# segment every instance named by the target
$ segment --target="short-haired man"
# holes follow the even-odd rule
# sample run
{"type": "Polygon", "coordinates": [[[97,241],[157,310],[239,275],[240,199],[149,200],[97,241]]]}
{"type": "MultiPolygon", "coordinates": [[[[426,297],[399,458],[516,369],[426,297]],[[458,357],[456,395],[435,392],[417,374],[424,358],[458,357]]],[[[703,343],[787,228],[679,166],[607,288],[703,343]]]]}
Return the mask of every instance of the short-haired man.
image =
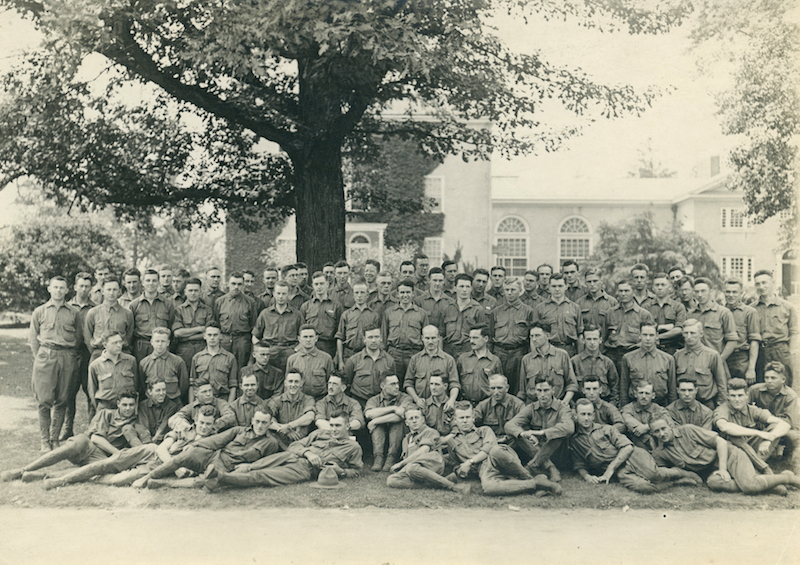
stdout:
{"type": "Polygon", "coordinates": [[[551,481],[560,482],[560,474],[551,460],[552,456],[564,445],[566,440],[574,431],[574,422],[567,404],[563,403],[555,397],[555,389],[553,376],[544,376],[536,383],[535,390],[537,400],[524,408],[504,426],[507,434],[517,439],[514,446],[517,451],[530,460],[527,467],[531,472],[543,470],[548,472],[551,481]]]}
{"type": "Polygon", "coordinates": [[[253,375],[256,377],[257,385],[257,395],[263,399],[267,400],[282,391],[284,376],[281,371],[269,363],[272,349],[269,343],[263,340],[256,342],[253,346],[253,354],[254,362],[241,369],[239,378],[240,384],[246,376],[253,375]]]}
{"type": "Polygon", "coordinates": [[[453,409],[447,394],[447,386],[441,375],[431,375],[428,384],[430,392],[430,396],[424,399],[424,407],[422,407],[423,412],[427,425],[434,429],[445,437],[452,430],[453,414],[453,409]]]}
{"type": "Polygon", "coordinates": [[[429,280],[429,287],[427,291],[420,293],[414,298],[414,302],[426,312],[430,323],[436,326],[439,330],[442,336],[444,332],[444,322],[445,312],[449,306],[453,303],[454,298],[444,293],[444,274],[441,268],[435,267],[430,269],[429,280]]]}
{"type": "Polygon", "coordinates": [[[393,293],[393,280],[391,275],[386,272],[380,272],[376,279],[377,290],[374,294],[370,294],[369,304],[375,311],[378,315],[381,321],[386,309],[389,305],[396,303],[393,293]]]}
{"type": "Polygon", "coordinates": [[[561,494],[561,487],[550,481],[543,475],[533,476],[527,468],[523,467],[517,454],[507,445],[498,445],[494,432],[487,426],[475,427],[472,407],[467,401],[461,401],[456,404],[455,417],[456,426],[447,441],[449,463],[455,466],[454,472],[448,475],[447,479],[455,482],[477,476],[480,480],[484,495],[492,496],[512,495],[540,491],[544,493],[561,494]]]}
{"type": "Polygon", "coordinates": [[[580,309],[584,329],[591,325],[600,330],[601,347],[607,336],[608,332],[607,326],[609,311],[617,307],[618,303],[617,299],[605,292],[601,274],[601,270],[597,268],[590,268],[585,271],[584,278],[587,292],[576,301],[580,309]]]}
{"type": "Polygon", "coordinates": [[[228,277],[228,292],[215,300],[213,308],[214,317],[220,327],[221,333],[220,346],[233,354],[236,359],[238,367],[245,367],[249,362],[252,349],[252,332],[258,316],[258,312],[255,300],[243,292],[243,273],[235,272],[228,277]]]}
{"type": "Polygon", "coordinates": [[[578,337],[583,331],[583,322],[580,307],[565,295],[566,282],[562,273],[556,273],[550,279],[550,297],[538,304],[534,310],[534,321],[542,322],[550,325],[550,343],[554,346],[567,352],[570,357],[576,355],[578,337]]]}
{"type": "Polygon", "coordinates": [[[327,262],[322,266],[322,271],[326,278],[329,284],[329,288],[333,288],[335,284],[335,268],[333,262],[327,262]]]}
{"type": "Polygon", "coordinates": [[[85,433],[78,434],[68,439],[64,444],[46,453],[34,461],[21,468],[3,472],[0,476],[0,480],[7,481],[21,479],[26,483],[47,478],[47,472],[37,471],[66,460],[77,466],[82,466],[106,458],[122,449],[143,444],[141,437],[147,434],[136,421],[136,394],[128,390],[120,395],[119,407],[111,410],[102,409],[98,411],[85,433]]]}
{"type": "Polygon", "coordinates": [[[425,409],[427,398],[431,396],[429,381],[432,376],[441,376],[448,391],[449,399],[446,404],[448,409],[452,410],[460,390],[460,383],[454,358],[440,349],[438,329],[431,324],[422,329],[424,349],[410,358],[403,385],[404,390],[414,401],[418,407],[425,409]]]}
{"type": "Polygon", "coordinates": [[[725,280],[724,291],[726,306],[732,314],[734,319],[738,338],[735,348],[726,360],[729,373],[732,378],[744,378],[749,386],[756,382],[756,370],[761,338],[761,326],[759,317],[756,310],[742,302],[742,284],[740,280],[735,278],[725,280]]]}
{"type": "Polygon", "coordinates": [[[765,270],[758,270],[754,276],[754,282],[758,298],[754,306],[759,315],[761,323],[762,351],[759,362],[763,366],[770,362],[775,361],[782,363],[786,369],[787,385],[791,388],[793,380],[793,373],[797,367],[793,358],[800,349],[800,321],[798,321],[797,309],[789,302],[781,298],[777,294],[772,272],[765,270]]]}
{"type": "Polygon", "coordinates": [[[764,375],[764,382],[753,385],[748,391],[748,403],[767,410],[775,416],[789,423],[790,429],[784,438],[795,451],[800,445],[800,405],[797,394],[786,385],[787,377],[785,368],[781,362],[772,361],[766,365],[764,375]]]}
{"type": "Polygon", "coordinates": [[[674,485],[684,484],[694,486],[702,485],[702,479],[694,473],[675,468],[658,467],[651,454],[645,450],[632,444],[630,439],[611,426],[598,424],[595,417],[593,404],[586,399],[578,399],[576,406],[576,429],[570,440],[570,450],[573,456],[573,465],[576,472],[587,482],[593,484],[603,483],[608,484],[615,474],[622,486],[639,493],[648,494],[664,490],[674,485]]]}
{"type": "Polygon", "coordinates": [[[287,359],[287,367],[292,368],[300,372],[303,376],[304,381],[303,392],[313,397],[316,401],[324,397],[326,393],[326,385],[328,378],[334,371],[334,364],[330,355],[316,347],[317,339],[317,331],[311,324],[305,324],[300,327],[299,334],[299,346],[296,352],[287,359]]]}
{"type": "Polygon", "coordinates": [[[255,282],[255,272],[251,270],[242,270],[243,282],[242,292],[246,295],[255,300],[257,300],[254,290],[255,282]]]}
{"type": "MultiPolygon", "coordinates": [[[[315,272],[312,277],[313,296],[300,307],[300,312],[304,325],[309,325],[316,331],[317,337],[316,345],[319,350],[326,353],[333,359],[337,358],[336,334],[344,308],[341,302],[329,293],[327,280],[321,272],[315,272]]],[[[348,283],[348,289],[352,290],[348,283]]],[[[352,297],[352,293],[347,295],[352,297]]]]}
{"type": "Polygon", "coordinates": [[[705,429],[712,430],[712,410],[705,405],[697,401],[697,384],[693,377],[683,377],[677,381],[677,392],[678,398],[666,407],[668,413],[670,417],[677,425],[692,424],[705,429]]]}
{"type": "Polygon", "coordinates": [[[510,277],[504,281],[504,300],[493,309],[490,314],[491,320],[490,324],[494,332],[493,340],[494,352],[500,360],[503,368],[502,373],[509,379],[510,393],[516,395],[520,389],[519,378],[522,358],[529,350],[529,330],[534,320],[534,310],[521,301],[520,296],[522,289],[520,281],[515,277],[510,277]]]}
{"type": "Polygon", "coordinates": [[[297,270],[298,288],[300,290],[306,295],[310,296],[311,292],[311,288],[309,276],[309,268],[307,264],[303,262],[297,262],[295,266],[297,270]]]}
{"type": "Polygon", "coordinates": [[[82,338],[79,310],[65,302],[68,286],[65,277],[57,276],[50,279],[47,290],[50,296],[48,302],[36,308],[31,317],[29,332],[29,345],[34,358],[31,382],[35,399],[38,404],[38,412],[42,451],[47,451],[59,445],[59,435],[66,416],[68,399],[71,391],[75,389],[76,372],[78,368],[78,348],[82,338]]]}
{"type": "Polygon", "coordinates": [[[675,285],[677,298],[686,309],[687,313],[696,308],[697,304],[697,301],[694,296],[694,279],[689,276],[683,276],[675,285]]]}
{"type": "Polygon", "coordinates": [[[332,415],[336,413],[345,413],[348,417],[348,426],[351,431],[362,430],[365,426],[365,422],[361,406],[356,400],[346,395],[345,393],[347,386],[342,377],[333,373],[328,379],[327,388],[328,395],[315,403],[315,424],[318,429],[325,429],[329,424],[329,420],[332,415]]]}
{"type": "Polygon", "coordinates": [[[123,352],[123,338],[118,332],[109,332],[104,339],[104,349],[102,354],[90,364],[88,380],[89,396],[95,410],[104,409],[114,409],[122,392],[133,391],[139,394],[142,381],[139,376],[138,364],[133,356],[123,352]]]}
{"type": "Polygon", "coordinates": [[[471,298],[472,286],[472,277],[464,273],[456,275],[455,284],[455,300],[444,306],[442,322],[443,335],[442,333],[444,351],[456,358],[463,353],[469,352],[471,348],[469,334],[470,330],[475,327],[488,325],[488,317],[486,311],[481,305],[471,298]]]}
{"type": "Polygon", "coordinates": [[[689,424],[672,428],[664,418],[651,422],[651,434],[658,439],[658,448],[652,453],[656,463],[661,466],[672,466],[695,472],[707,477],[706,484],[711,491],[742,492],[749,494],[757,494],[771,490],[784,484],[800,489],[800,478],[790,471],[772,475],[762,475],[757,473],[751,462],[742,450],[731,444],[714,432],[689,424]]]}
{"type": "Polygon", "coordinates": [[[440,433],[426,425],[423,415],[419,408],[413,407],[406,411],[405,416],[406,424],[410,431],[403,440],[401,460],[393,465],[390,469],[391,473],[387,479],[387,486],[400,489],[435,488],[449,490],[463,494],[470,493],[470,484],[457,484],[443,477],[445,467],[443,458],[439,450],[440,433]]]}
{"type": "Polygon", "coordinates": [[[398,302],[387,305],[382,318],[382,338],[388,352],[395,361],[398,375],[405,376],[410,358],[423,349],[422,334],[422,329],[429,324],[429,318],[426,311],[412,302],[414,290],[414,282],[408,278],[398,284],[397,290],[398,302]]]}
{"type": "Polygon", "coordinates": [[[474,422],[477,427],[484,426],[490,427],[495,434],[498,443],[513,445],[513,438],[507,435],[505,431],[505,425],[524,408],[525,404],[518,398],[508,393],[508,379],[503,374],[494,374],[489,377],[489,397],[477,403],[473,411],[474,422]]]}
{"type": "Polygon", "coordinates": [[[666,273],[656,273],[653,278],[653,287],[654,297],[643,302],[642,307],[649,311],[654,318],[658,335],[658,348],[670,355],[682,347],[682,327],[687,317],[685,307],[676,299],[672,298],[672,285],[666,273]]]}
{"type": "Polygon", "coordinates": [[[226,293],[221,289],[222,275],[222,271],[218,267],[214,266],[206,270],[205,276],[206,280],[204,285],[205,291],[203,296],[203,300],[212,310],[216,299],[224,295],[226,293]]]}
{"type": "MultiPolygon", "coordinates": [[[[42,485],[47,490],[71,484],[90,481],[94,478],[96,483],[117,486],[128,486],[180,452],[191,447],[195,442],[212,434],[215,419],[213,406],[205,406],[198,416],[195,426],[180,430],[173,430],[168,433],[160,444],[144,444],[121,450],[109,457],[85,465],[58,477],[45,480],[42,485]]],[[[184,477],[191,473],[188,469],[178,469],[175,474],[184,477]]],[[[190,479],[192,487],[195,479],[190,479]]]]}
{"type": "MultiPolygon", "coordinates": [[[[152,443],[158,444],[162,442],[169,430],[169,419],[181,409],[181,405],[179,399],[169,399],[167,392],[168,388],[164,380],[147,380],[146,393],[147,398],[138,403],[137,420],[141,427],[150,435],[146,436],[151,439],[152,443]]],[[[146,439],[142,438],[145,443],[150,442],[146,439]]]]}
{"type": "Polygon", "coordinates": [[[671,267],[667,272],[668,277],[674,288],[673,294],[673,298],[678,299],[677,295],[678,283],[686,274],[682,267],[676,265],[671,267]]]}
{"type": "Polygon", "coordinates": [[[597,376],[588,376],[583,381],[581,385],[581,391],[585,399],[592,403],[594,407],[594,416],[595,420],[598,424],[609,425],[617,429],[620,433],[624,433],[627,429],[623,418],[616,405],[606,401],[601,398],[601,384],[597,376]]]}
{"type": "Polygon", "coordinates": [[[777,455],[780,438],[784,437],[790,428],[789,423],[776,417],[767,410],[748,404],[747,385],[744,379],[734,378],[728,382],[728,397],[726,403],[719,406],[714,410],[713,423],[724,438],[744,451],[759,472],[771,472],[767,460],[777,455]]]}
{"type": "Polygon", "coordinates": [[[367,282],[359,281],[352,285],[354,305],[342,313],[339,319],[338,328],[335,335],[336,341],[336,364],[341,372],[344,368],[345,362],[356,353],[364,349],[364,328],[381,324],[378,312],[367,304],[368,292],[367,282]]]}
{"type": "Polygon", "coordinates": [[[363,271],[363,278],[367,288],[367,303],[377,296],[378,290],[377,279],[378,275],[381,271],[381,266],[380,262],[374,259],[366,259],[363,271]]]}
{"type": "Polygon", "coordinates": [[[166,264],[155,266],[154,270],[158,273],[159,278],[157,291],[161,294],[168,294],[171,298],[172,290],[172,268],[166,264]]]}
{"type": "Polygon", "coordinates": [[[258,408],[248,426],[237,426],[198,441],[191,447],[151,471],[147,475],[131,484],[134,488],[170,486],[158,479],[172,475],[177,469],[184,467],[199,474],[204,473],[205,488],[208,492],[216,487],[215,479],[218,473],[229,472],[241,464],[252,463],[262,458],[280,451],[280,445],[269,429],[273,417],[263,409],[258,408]]]}
{"type": "Polygon", "coordinates": [[[299,310],[289,303],[289,285],[284,282],[279,282],[274,285],[272,302],[260,313],[252,332],[252,338],[254,342],[264,340],[271,345],[270,362],[281,371],[285,371],[287,359],[294,351],[298,343],[299,328],[303,325],[303,320],[299,310]]]}
{"type": "Polygon", "coordinates": [[[111,272],[109,264],[106,262],[99,262],[94,269],[94,278],[97,284],[91,289],[90,298],[95,304],[101,303],[103,298],[102,294],[103,292],[103,287],[105,280],[116,277],[111,272]]]}
{"type": "Polygon", "coordinates": [[[537,293],[544,299],[550,298],[550,280],[554,271],[552,266],[546,263],[545,263],[538,266],[536,270],[538,277],[538,284],[537,293]]]}
{"type": "Polygon", "coordinates": [[[490,295],[486,290],[490,277],[489,272],[485,269],[479,268],[474,270],[472,274],[473,280],[472,298],[482,306],[488,313],[497,305],[497,299],[490,295]]]}
{"type": "Polygon", "coordinates": [[[340,303],[344,309],[350,309],[354,304],[353,289],[349,282],[351,270],[349,265],[345,260],[340,260],[334,266],[335,285],[330,290],[331,299],[340,303]]]}
{"type": "Polygon", "coordinates": [[[186,269],[180,268],[173,272],[172,284],[170,293],[175,309],[186,301],[185,290],[186,281],[192,276],[186,269]]]}
{"type": "MultiPolygon", "coordinates": [[[[694,291],[697,304],[695,308],[687,313],[687,317],[694,318],[703,324],[703,343],[719,353],[724,363],[738,345],[738,334],[733,314],[726,308],[718,304],[711,298],[712,284],[708,278],[696,278],[694,287],[694,291]]],[[[727,375],[727,365],[724,366],[727,375]]]]}
{"type": "Polygon", "coordinates": [[[383,375],[380,384],[381,392],[368,400],[364,412],[364,417],[368,420],[367,428],[371,435],[374,459],[371,470],[376,472],[387,471],[397,462],[403,437],[403,422],[406,409],[414,406],[414,401],[407,394],[400,392],[400,383],[397,375],[383,375]]]}
{"type": "Polygon", "coordinates": [[[416,283],[418,280],[416,272],[416,268],[414,262],[409,260],[405,260],[400,263],[399,270],[399,280],[412,280],[415,284],[415,293],[421,294],[420,290],[416,288],[416,283]]]}
{"type": "Polygon", "coordinates": [[[271,425],[271,429],[277,433],[281,446],[285,449],[291,442],[299,440],[308,435],[310,426],[314,421],[315,414],[314,409],[315,402],[312,397],[302,392],[303,386],[303,375],[298,371],[290,368],[287,372],[284,382],[283,392],[279,395],[274,396],[267,401],[267,407],[274,420],[271,425]]]}
{"type": "Polygon", "coordinates": [[[238,384],[238,364],[233,354],[220,347],[221,332],[219,327],[213,324],[206,327],[204,333],[206,348],[195,355],[192,360],[190,371],[190,390],[189,394],[190,402],[194,399],[194,390],[198,381],[206,381],[212,385],[216,397],[232,402],[236,397],[236,391],[238,384]]]}
{"type": "Polygon", "coordinates": [[[523,302],[532,308],[534,308],[543,300],[537,292],[538,282],[538,276],[536,272],[532,270],[527,270],[522,277],[523,291],[521,298],[523,302]]]}
{"type": "Polygon", "coordinates": [[[228,405],[232,411],[223,416],[216,422],[219,432],[235,426],[246,426],[252,419],[256,411],[260,410],[265,411],[266,409],[264,400],[258,394],[258,380],[255,374],[249,374],[241,378],[240,388],[243,394],[228,405]]]}
{"type": "Polygon", "coordinates": [[[584,381],[590,378],[598,381],[600,388],[600,397],[617,406],[619,402],[619,378],[616,367],[611,360],[600,352],[601,340],[601,330],[594,325],[584,326],[582,337],[584,347],[583,351],[574,356],[570,359],[580,393],[584,381]]]}
{"type": "Polygon", "coordinates": [[[119,304],[128,309],[131,302],[141,296],[143,290],[141,284],[141,272],[135,268],[129,268],[123,272],[122,282],[126,290],[118,299],[119,304]]]}
{"type": "MultiPolygon", "coordinates": [[[[622,359],[624,355],[636,349],[641,342],[640,328],[643,323],[655,324],[650,312],[639,306],[633,298],[633,287],[629,281],[621,281],[617,286],[617,293],[618,305],[607,313],[607,335],[605,343],[605,355],[611,359],[621,377],[622,371],[622,359]]],[[[624,394],[621,389],[620,394],[624,394]]]]}
{"type": "Polygon", "coordinates": [[[90,362],[98,358],[103,351],[103,337],[110,332],[119,332],[123,337],[123,348],[126,352],[130,352],[134,329],[134,320],[132,312],[119,304],[120,286],[118,280],[111,279],[103,282],[102,289],[102,302],[89,310],[84,320],[83,337],[90,354],[90,362]]]}
{"type": "Polygon", "coordinates": [[[655,448],[656,444],[655,438],[650,434],[650,428],[653,421],[660,418],[669,418],[668,412],[661,406],[653,402],[654,395],[653,386],[650,382],[643,380],[638,381],[634,390],[636,399],[622,407],[621,413],[627,430],[628,436],[636,446],[651,451],[655,448]]]}
{"type": "Polygon", "coordinates": [[[490,396],[489,376],[502,373],[502,366],[499,358],[489,351],[488,346],[490,339],[490,332],[488,326],[482,325],[469,329],[469,339],[471,351],[460,355],[456,362],[456,367],[460,380],[462,397],[476,404],[490,396]]]}
{"type": "MultiPolygon", "coordinates": [[[[188,278],[184,288],[186,300],[175,309],[175,318],[172,325],[173,341],[175,352],[186,364],[188,370],[191,366],[192,358],[206,347],[204,336],[205,328],[214,322],[213,310],[201,299],[201,281],[197,278],[188,278]]],[[[188,395],[182,396],[182,400],[188,401],[188,395]]]]}
{"type": "MultiPolygon", "coordinates": [[[[76,346],[77,358],[75,369],[70,380],[67,396],[65,417],[63,426],[58,441],[64,441],[74,434],[74,421],[76,410],[76,401],[78,392],[82,388],[86,396],[89,419],[95,414],[89,398],[88,387],[88,369],[90,358],[90,353],[82,337],[76,346]]],[[[78,311],[78,328],[82,334],[86,316],[89,310],[95,306],[89,297],[92,283],[91,275],[86,272],[79,272],[75,277],[74,286],[75,296],[67,303],[78,311]]]]}
{"type": "Polygon", "coordinates": [[[184,429],[190,427],[196,423],[199,414],[207,407],[211,407],[214,411],[214,433],[219,431],[219,420],[224,417],[230,417],[232,411],[227,401],[217,398],[214,394],[214,387],[206,380],[198,380],[193,384],[194,398],[190,403],[180,409],[168,422],[170,429],[184,429]]]}
{"type": "Polygon", "coordinates": [[[417,290],[423,292],[427,290],[429,282],[428,278],[429,268],[429,256],[418,252],[413,259],[417,281],[417,290]]]}
{"type": "Polygon", "coordinates": [[[507,275],[506,270],[503,266],[497,265],[490,268],[490,274],[492,285],[488,293],[491,296],[500,304],[505,299],[504,284],[507,275]]]}
{"type": "Polygon", "coordinates": [[[265,268],[262,274],[262,279],[264,286],[264,291],[256,297],[263,303],[266,308],[272,301],[274,288],[279,278],[279,272],[276,266],[270,265],[265,268]]]}
{"type": "Polygon", "coordinates": [[[578,263],[574,260],[568,259],[561,264],[561,274],[563,275],[566,286],[565,294],[567,298],[573,302],[577,302],[586,292],[586,288],[581,283],[579,273],[580,268],[578,263]]]}
{"type": "Polygon", "coordinates": [[[444,291],[450,298],[455,298],[455,279],[458,273],[458,266],[456,262],[451,260],[444,260],[441,267],[444,273],[445,279],[444,291]]]}
{"type": "Polygon", "coordinates": [[[717,351],[703,344],[703,324],[695,319],[691,318],[686,320],[683,330],[685,346],[674,355],[677,378],[687,377],[694,379],[697,385],[697,400],[712,409],[723,403],[727,397],[727,377],[722,359],[717,351]]]}
{"type": "Polygon", "coordinates": [[[368,399],[380,393],[380,384],[383,376],[396,374],[394,359],[387,353],[381,349],[381,334],[380,327],[374,325],[365,327],[364,334],[365,347],[346,361],[343,372],[344,381],[349,388],[353,397],[358,401],[363,409],[368,399]]]}
{"type": "Polygon", "coordinates": [[[153,329],[157,327],[171,328],[174,318],[174,305],[171,299],[164,294],[158,293],[159,275],[155,270],[147,269],[143,276],[143,294],[128,305],[134,319],[134,337],[132,347],[132,352],[138,363],[152,352],[151,338],[153,329]]]}
{"type": "Polygon", "coordinates": [[[330,416],[328,429],[318,429],[309,436],[290,445],[287,451],[264,457],[253,463],[238,466],[231,472],[220,470],[214,466],[212,471],[206,474],[205,486],[206,490],[213,490],[218,485],[238,487],[248,487],[252,486],[269,487],[281,486],[314,480],[324,465],[332,467],[339,478],[357,478],[363,466],[361,448],[355,440],[351,439],[346,413],[337,413],[330,416]]]}
{"type": "Polygon", "coordinates": [[[531,352],[524,356],[521,363],[519,377],[520,389],[517,395],[528,405],[536,400],[536,384],[543,376],[552,378],[555,398],[562,400],[567,406],[578,391],[578,385],[568,353],[564,350],[553,346],[549,341],[551,329],[547,322],[537,320],[530,329],[530,346],[531,352]]]}
{"type": "Polygon", "coordinates": [[[646,381],[653,385],[654,403],[665,406],[677,398],[676,387],[676,373],[674,357],[656,348],[657,339],[656,326],[655,322],[644,322],[639,326],[640,342],[639,347],[623,356],[621,363],[620,388],[620,405],[625,406],[633,398],[635,390],[639,382],[646,381]]]}
{"type": "Polygon", "coordinates": [[[649,276],[649,267],[642,263],[637,263],[631,268],[630,275],[630,280],[632,287],[632,299],[637,305],[642,306],[646,301],[654,299],[655,295],[647,288],[649,276]]]}
{"type": "MultiPolygon", "coordinates": [[[[154,380],[162,380],[167,384],[167,397],[180,403],[182,398],[188,398],[189,386],[189,375],[187,367],[182,358],[169,351],[170,339],[170,331],[166,328],[153,328],[151,340],[153,352],[139,362],[139,375],[144,384],[154,380]]],[[[144,390],[144,385],[140,383],[139,388],[144,390]]]]}

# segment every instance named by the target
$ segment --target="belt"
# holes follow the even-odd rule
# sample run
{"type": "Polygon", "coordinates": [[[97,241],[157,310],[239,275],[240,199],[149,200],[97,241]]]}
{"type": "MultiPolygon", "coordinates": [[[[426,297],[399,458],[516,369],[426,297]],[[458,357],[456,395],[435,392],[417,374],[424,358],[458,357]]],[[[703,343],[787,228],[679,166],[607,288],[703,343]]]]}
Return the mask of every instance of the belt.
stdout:
{"type": "Polygon", "coordinates": [[[247,335],[251,335],[251,332],[231,332],[227,333],[222,333],[221,335],[228,337],[239,337],[247,335]]]}
{"type": "Polygon", "coordinates": [[[762,344],[765,346],[773,346],[782,343],[788,343],[788,340],[775,338],[775,339],[762,340],[762,344]]]}
{"type": "Polygon", "coordinates": [[[39,348],[42,349],[55,350],[53,351],[62,350],[73,350],[77,348],[74,346],[69,346],[53,344],[54,345],[40,345],[39,348]]]}
{"type": "Polygon", "coordinates": [[[419,348],[411,346],[398,346],[391,345],[387,346],[397,350],[404,351],[419,351],[423,348],[419,347],[419,348]]]}
{"type": "Polygon", "coordinates": [[[575,345],[575,341],[564,342],[560,342],[550,341],[551,345],[558,347],[569,346],[575,345]]]}
{"type": "Polygon", "coordinates": [[[524,343],[523,343],[515,345],[510,345],[498,343],[493,344],[501,349],[510,350],[514,350],[523,348],[528,344],[524,343]]]}

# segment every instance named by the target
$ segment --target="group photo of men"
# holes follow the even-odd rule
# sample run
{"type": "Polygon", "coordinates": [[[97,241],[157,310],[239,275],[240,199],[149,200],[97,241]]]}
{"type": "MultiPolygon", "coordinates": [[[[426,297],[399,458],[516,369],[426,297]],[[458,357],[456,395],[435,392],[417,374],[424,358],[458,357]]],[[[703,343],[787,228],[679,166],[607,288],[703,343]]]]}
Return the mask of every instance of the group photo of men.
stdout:
{"type": "Polygon", "coordinates": [[[799,487],[800,408],[793,386],[800,329],[795,306],[781,297],[772,272],[756,271],[752,290],[733,277],[717,283],[677,267],[658,273],[639,263],[617,284],[605,283],[602,271],[567,260],[557,270],[547,263],[516,278],[500,266],[463,273],[453,260],[435,266],[421,253],[388,273],[376,259],[357,266],[339,260],[311,273],[304,263],[226,274],[216,267],[199,274],[167,266],[114,273],[107,264],[49,279],[49,300],[34,310],[28,335],[33,361],[31,384],[38,411],[40,457],[18,468],[2,470],[1,481],[40,482],[47,491],[83,482],[121,487],[202,489],[207,493],[308,482],[319,488],[357,487],[360,475],[382,474],[389,489],[438,489],[466,495],[478,487],[486,497],[531,494],[538,497],[568,494],[561,475],[571,475],[595,486],[614,482],[638,494],[656,493],[675,486],[702,487],[713,491],[782,495],[799,487]],[[75,408],[85,399],[89,425],[79,430],[75,408]],[[74,468],[50,469],[65,460],[74,468]]]}

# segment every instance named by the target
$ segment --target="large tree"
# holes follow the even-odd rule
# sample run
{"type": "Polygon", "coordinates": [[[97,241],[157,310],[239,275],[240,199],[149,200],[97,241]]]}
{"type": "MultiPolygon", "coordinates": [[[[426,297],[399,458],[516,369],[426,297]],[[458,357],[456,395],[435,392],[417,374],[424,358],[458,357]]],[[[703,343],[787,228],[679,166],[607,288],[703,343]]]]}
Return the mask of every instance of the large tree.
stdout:
{"type": "Polygon", "coordinates": [[[496,10],[507,10],[519,17],[570,17],[584,26],[625,26],[633,33],[665,31],[685,14],[684,1],[661,12],[642,8],[633,0],[469,0],[281,1],[185,0],[0,0],[34,21],[44,35],[44,45],[3,81],[9,99],[0,110],[0,182],[23,175],[35,176],[55,200],[86,208],[112,205],[121,216],[167,211],[182,225],[219,221],[222,212],[245,227],[277,220],[297,212],[297,256],[315,266],[344,255],[343,153],[365,149],[376,134],[412,139],[431,157],[459,153],[466,159],[552,150],[576,128],[554,129],[540,123],[542,106],[551,99],[577,115],[592,111],[607,117],[641,112],[655,95],[653,91],[635,93],[631,87],[598,85],[580,71],[550,65],[542,54],[524,55],[510,52],[486,22],[496,10]],[[121,100],[131,94],[131,82],[152,88],[153,100],[133,106],[121,100]],[[95,79],[103,64],[110,65],[101,85],[95,79]],[[265,151],[265,141],[272,142],[280,151],[265,151]],[[491,126],[476,126],[476,119],[491,121],[491,126]]]}

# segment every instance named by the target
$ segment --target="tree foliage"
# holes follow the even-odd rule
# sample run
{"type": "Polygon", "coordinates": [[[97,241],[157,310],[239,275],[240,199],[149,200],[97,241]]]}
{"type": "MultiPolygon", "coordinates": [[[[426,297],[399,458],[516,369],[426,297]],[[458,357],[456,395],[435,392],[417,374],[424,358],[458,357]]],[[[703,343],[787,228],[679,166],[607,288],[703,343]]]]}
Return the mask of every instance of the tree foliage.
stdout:
{"type": "Polygon", "coordinates": [[[673,266],[678,266],[695,276],[705,276],[717,281],[720,275],[718,266],[710,255],[711,250],[709,244],[700,236],[695,233],[682,230],[679,224],[675,223],[666,227],[659,227],[655,222],[651,213],[647,212],[615,224],[601,223],[598,229],[599,240],[589,261],[602,269],[606,283],[614,284],[629,277],[631,267],[637,263],[645,263],[649,268],[651,273],[666,272],[673,266]]]}
{"type": "Polygon", "coordinates": [[[114,273],[120,273],[124,264],[124,257],[122,249],[111,232],[103,226],[87,221],[65,218],[45,217],[5,229],[0,240],[0,309],[29,310],[48,300],[47,283],[52,276],[61,275],[67,278],[71,288],[74,275],[81,271],[92,273],[96,264],[102,261],[109,262],[114,273]]]}
{"type": "Polygon", "coordinates": [[[789,211],[787,224],[782,231],[788,236],[796,235],[797,215],[797,137],[800,124],[800,97],[796,86],[800,83],[800,27],[792,13],[796,14],[797,4],[791,0],[705,0],[698,4],[696,23],[692,31],[692,37],[698,50],[709,47],[714,55],[704,68],[712,71],[716,65],[730,71],[734,86],[719,93],[717,100],[724,133],[738,140],[728,156],[734,171],[728,188],[742,190],[748,213],[757,224],[784,211],[789,211]]]}
{"type": "Polygon", "coordinates": [[[0,108],[0,179],[33,174],[54,198],[85,208],[112,206],[123,217],[168,210],[180,225],[217,222],[223,212],[246,228],[276,221],[295,211],[298,229],[298,256],[314,265],[343,256],[345,211],[342,169],[343,153],[367,148],[376,134],[414,140],[421,150],[437,159],[456,152],[468,159],[555,149],[576,128],[554,129],[540,122],[543,103],[551,99],[573,113],[612,117],[641,112],[657,93],[651,90],[636,94],[631,87],[596,84],[584,72],[551,65],[542,54],[512,54],[485,21],[495,10],[507,10],[521,17],[570,18],[585,26],[627,27],[633,33],[652,33],[670,28],[685,14],[687,2],[655,4],[664,10],[643,8],[633,0],[471,0],[463,1],[352,0],[231,2],[167,0],[131,2],[119,0],[0,0],[0,6],[10,7],[32,19],[45,35],[44,47],[2,81],[10,100],[0,108]],[[131,107],[121,101],[133,85],[154,91],[153,101],[131,107]],[[88,59],[109,67],[103,87],[85,76],[88,59]],[[474,127],[474,119],[489,120],[493,127],[474,127]],[[265,141],[277,145],[279,152],[265,151],[265,141]]]}

